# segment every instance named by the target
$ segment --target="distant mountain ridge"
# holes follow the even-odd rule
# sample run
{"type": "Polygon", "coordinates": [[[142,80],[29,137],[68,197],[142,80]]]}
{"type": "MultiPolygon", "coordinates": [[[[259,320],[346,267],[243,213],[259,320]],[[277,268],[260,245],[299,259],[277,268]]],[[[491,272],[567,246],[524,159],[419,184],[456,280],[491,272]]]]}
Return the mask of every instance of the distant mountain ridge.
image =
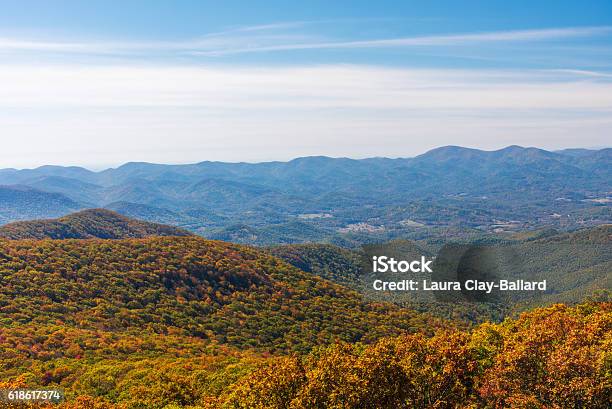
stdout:
{"type": "Polygon", "coordinates": [[[104,209],[89,209],[56,219],[15,222],[0,227],[0,238],[17,239],[87,239],[95,238],[110,239],[143,238],[151,236],[192,236],[191,232],[171,226],[141,221],[129,218],[112,211],[104,209]]]}
{"type": "Polygon", "coordinates": [[[34,219],[48,217],[57,217],[81,209],[83,205],[61,193],[56,192],[44,191],[30,186],[22,185],[18,185],[4,186],[0,185],[0,224],[15,220],[34,219]]]}
{"type": "Polygon", "coordinates": [[[59,216],[79,209],[105,207],[150,221],[172,223],[208,237],[223,238],[237,235],[235,226],[245,226],[239,241],[252,244],[292,243],[310,241],[315,233],[315,241],[345,239],[363,241],[360,237],[383,235],[385,240],[400,237],[420,226],[427,228],[450,227],[477,229],[489,232],[503,230],[516,231],[547,226],[564,229],[612,222],[612,149],[551,151],[513,146],[493,151],[449,146],[435,149],[413,158],[385,158],[353,159],[318,156],[299,158],[286,162],[240,163],[209,162],[181,165],[168,165],[132,162],[113,169],[96,172],[76,167],[47,166],[24,170],[0,169],[0,184],[8,185],[0,189],[0,222],[59,216]],[[275,228],[274,235],[267,234],[267,228],[275,228]],[[304,226],[304,232],[296,231],[296,226],[304,226]]]}
{"type": "Polygon", "coordinates": [[[484,159],[493,160],[503,158],[513,158],[521,160],[526,157],[539,157],[557,160],[564,163],[569,163],[576,157],[600,156],[604,154],[610,156],[612,148],[605,148],[597,150],[581,149],[566,149],[552,152],[537,148],[514,145],[490,151],[451,145],[436,148],[411,158],[399,158],[395,159],[376,157],[363,159],[335,158],[323,156],[315,156],[301,157],[287,161],[261,162],[257,163],[205,161],[192,164],[183,164],[175,165],[144,162],[128,162],[116,168],[111,168],[96,172],[81,167],[71,166],[64,167],[47,165],[32,169],[16,169],[12,168],[0,169],[0,184],[12,184],[28,182],[35,178],[52,176],[75,179],[102,187],[119,184],[128,180],[141,178],[150,180],[159,178],[169,180],[192,180],[199,177],[205,178],[243,177],[248,178],[252,171],[281,179],[298,175],[303,172],[311,174],[315,177],[325,176],[331,170],[346,168],[355,168],[362,164],[370,166],[374,164],[390,164],[403,165],[413,162],[418,163],[424,160],[447,160],[484,159]]]}

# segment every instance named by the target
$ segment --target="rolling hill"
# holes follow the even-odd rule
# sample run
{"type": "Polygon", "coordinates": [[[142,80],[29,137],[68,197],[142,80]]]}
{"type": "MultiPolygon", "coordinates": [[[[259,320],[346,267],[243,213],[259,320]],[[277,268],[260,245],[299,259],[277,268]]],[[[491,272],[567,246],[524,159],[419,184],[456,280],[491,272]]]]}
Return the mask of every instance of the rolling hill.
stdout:
{"type": "MultiPolygon", "coordinates": [[[[467,321],[500,320],[507,316],[530,308],[562,302],[568,304],[578,303],[589,297],[596,297],[612,288],[612,225],[603,225],[569,233],[548,231],[518,236],[512,239],[486,244],[461,244],[467,251],[476,252],[477,257],[485,258],[492,252],[500,256],[494,267],[488,269],[487,274],[494,274],[502,279],[536,281],[547,280],[547,290],[544,294],[525,291],[507,293],[502,297],[480,302],[454,299],[446,301],[432,300],[425,302],[407,293],[393,298],[386,296],[387,300],[418,310],[453,319],[467,321]]],[[[326,244],[277,245],[268,249],[271,253],[297,267],[367,294],[363,279],[363,252],[359,250],[350,250],[326,244]]],[[[417,250],[413,254],[429,254],[435,247],[428,250],[417,250]]],[[[472,267],[478,267],[479,261],[471,261],[472,267]]],[[[430,247],[427,242],[421,242],[424,248],[430,247]]],[[[381,246],[386,249],[388,244],[381,246]]]]}
{"type": "MultiPolygon", "coordinates": [[[[432,400],[476,407],[511,407],[519,403],[577,407],[606,408],[610,390],[605,373],[611,333],[610,302],[589,302],[571,308],[559,305],[533,311],[499,324],[485,323],[464,331],[462,322],[453,323],[394,304],[367,301],[361,294],[331,280],[350,285],[357,273],[352,267],[359,257],[355,252],[328,245],[291,245],[263,249],[194,237],[155,237],[114,240],[0,240],[0,389],[62,389],[67,401],[57,404],[58,409],[193,408],[298,408],[333,407],[364,408],[429,407],[432,400]]],[[[557,267],[565,264],[578,275],[566,277],[567,283],[584,284],[582,270],[606,264],[600,242],[609,243],[609,226],[569,233],[530,235],[511,244],[525,247],[526,255],[542,258],[542,265],[557,267]],[[585,243],[591,250],[568,258],[563,246],[583,251],[585,243]]],[[[41,409],[49,405],[26,404],[41,409]]],[[[555,277],[565,277],[565,270],[555,277]]]]}
{"type": "Polygon", "coordinates": [[[437,229],[452,228],[498,234],[552,226],[563,231],[612,221],[611,149],[551,151],[511,146],[493,152],[448,145],[412,158],[373,158],[358,160],[344,158],[312,157],[299,158],[286,162],[240,163],[206,162],[184,165],[165,165],[145,163],[128,163],[117,168],[94,172],[79,168],[50,166],[27,170],[0,169],[0,182],[7,185],[0,197],[0,221],[59,216],[84,208],[106,207],[157,222],[171,222],[211,238],[233,237],[244,243],[261,245],[315,241],[363,243],[403,237],[414,238],[423,232],[436,233],[437,229]],[[236,226],[256,234],[236,235],[236,226]],[[273,237],[268,228],[281,233],[273,237]],[[362,231],[354,231],[355,226],[363,226],[362,231]]]}
{"type": "Polygon", "coordinates": [[[0,266],[3,284],[0,289],[3,331],[7,333],[29,325],[42,327],[55,325],[91,331],[175,333],[241,348],[246,347],[271,351],[307,351],[317,345],[342,340],[349,342],[371,342],[383,335],[420,331],[430,332],[442,324],[439,320],[388,304],[369,304],[356,292],[295,268],[257,249],[193,237],[156,237],[141,239],[109,240],[0,240],[0,266]]]}
{"type": "Polygon", "coordinates": [[[271,254],[284,260],[294,266],[304,271],[313,273],[321,277],[359,291],[363,288],[360,280],[362,257],[358,252],[327,244],[297,244],[295,245],[272,246],[269,250],[271,254]]]}
{"type": "MultiPolygon", "coordinates": [[[[0,376],[0,388],[62,388],[69,402],[58,406],[62,408],[115,408],[112,402],[125,403],[130,407],[165,408],[169,403],[182,406],[199,402],[209,408],[217,407],[218,397],[230,391],[234,383],[277,356],[307,353],[322,346],[343,342],[370,344],[385,336],[418,333],[431,334],[439,328],[455,328],[454,324],[389,304],[365,302],[358,293],[298,269],[259,249],[192,237],[156,237],[114,240],[12,240],[0,239],[0,376]]],[[[81,222],[100,215],[99,209],[75,215],[81,222]]]]}
{"type": "Polygon", "coordinates": [[[0,227],[0,238],[17,240],[22,239],[86,239],[97,238],[108,239],[141,238],[151,236],[191,236],[191,232],[171,226],[135,220],[106,209],[90,209],[75,213],[56,219],[26,221],[10,223],[0,227]]]}

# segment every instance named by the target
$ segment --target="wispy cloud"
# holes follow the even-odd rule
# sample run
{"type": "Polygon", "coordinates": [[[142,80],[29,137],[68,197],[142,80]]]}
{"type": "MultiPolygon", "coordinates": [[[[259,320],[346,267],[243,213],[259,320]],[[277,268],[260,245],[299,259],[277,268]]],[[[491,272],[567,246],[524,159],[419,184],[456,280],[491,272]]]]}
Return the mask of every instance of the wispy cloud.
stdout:
{"type": "Polygon", "coordinates": [[[37,163],[36,152],[40,151],[40,163],[48,162],[50,156],[60,162],[113,163],[131,160],[169,161],[286,159],[300,155],[323,154],[338,156],[408,156],[438,145],[456,144],[492,148],[515,143],[555,148],[575,145],[578,134],[581,144],[605,146],[612,128],[612,83],[608,78],[589,77],[571,71],[553,72],[538,70],[421,70],[350,65],[303,67],[218,67],[214,68],[149,66],[4,66],[0,67],[0,128],[5,136],[3,163],[7,166],[37,163]],[[73,151],[52,153],[68,145],[73,151]]]}
{"type": "Polygon", "coordinates": [[[285,44],[256,47],[249,47],[221,49],[205,51],[195,51],[196,54],[214,56],[231,54],[309,49],[373,48],[377,48],[439,46],[452,46],[501,42],[531,42],[572,38],[597,36],[612,33],[612,27],[606,26],[599,27],[586,27],[528,30],[503,31],[485,32],[480,33],[409,37],[360,41],[343,41],[285,44]]]}
{"type": "Polygon", "coordinates": [[[262,44],[311,40],[316,37],[295,32],[295,29],[311,23],[307,21],[296,21],[271,24],[248,26],[240,26],[221,31],[206,33],[196,38],[184,40],[166,41],[72,41],[46,41],[6,37],[0,37],[0,52],[37,52],[48,52],[84,54],[117,54],[158,52],[162,53],[222,49],[243,46],[247,44],[257,45],[262,44]]]}
{"type": "Polygon", "coordinates": [[[585,77],[590,78],[612,78],[612,74],[608,73],[589,70],[569,69],[555,69],[547,71],[551,72],[556,73],[566,74],[585,77]]]}
{"type": "Polygon", "coordinates": [[[231,29],[223,32],[225,33],[238,32],[245,32],[264,31],[284,29],[291,29],[305,26],[309,24],[315,23],[315,21],[292,21],[288,22],[284,22],[267,24],[256,25],[250,26],[242,26],[231,29]]]}
{"type": "Polygon", "coordinates": [[[600,76],[590,73],[586,81],[584,72],[573,70],[520,70],[514,71],[406,69],[351,65],[327,65],[314,67],[221,68],[112,66],[105,67],[60,66],[56,67],[7,66],[0,69],[0,107],[9,109],[38,107],[91,108],[124,108],[137,107],[200,108],[235,111],[240,110],[282,110],[341,109],[394,110],[429,109],[474,109],[481,110],[504,109],[595,109],[612,110],[612,83],[607,76],[600,76]]]}
{"type": "Polygon", "coordinates": [[[324,154],[335,156],[409,156],[437,145],[455,144],[491,148],[512,144],[536,145],[553,148],[574,145],[578,134],[583,144],[605,146],[612,128],[612,78],[607,50],[610,36],[612,27],[583,27],[448,34],[345,41],[333,34],[343,30],[325,30],[316,22],[300,21],[245,27],[235,27],[183,41],[69,41],[0,38],[0,55],[5,63],[0,66],[0,127],[6,137],[4,166],[43,164],[51,156],[64,163],[79,158],[82,164],[123,162],[128,160],[169,161],[285,159],[299,155],[324,154]],[[340,53],[326,53],[335,57],[316,66],[308,59],[292,58],[257,59],[257,64],[223,64],[219,56],[310,49],[387,49],[415,50],[411,55],[460,56],[483,59],[468,69],[456,69],[457,64],[427,65],[427,69],[393,67],[384,59],[371,59],[373,66],[338,64],[340,53]],[[3,58],[10,55],[34,58],[3,58]]]}
{"type": "Polygon", "coordinates": [[[612,26],[586,27],[570,27],[562,28],[465,33],[351,41],[342,41],[332,40],[307,32],[302,33],[295,30],[313,22],[290,22],[235,28],[228,30],[204,35],[200,38],[182,41],[161,41],[139,42],[122,41],[110,42],[78,42],[40,41],[5,38],[0,38],[0,51],[9,52],[31,52],[36,51],[47,52],[70,53],[136,54],[150,52],[187,54],[210,57],[236,54],[315,49],[395,48],[456,46],[491,43],[528,42],[539,42],[563,39],[602,36],[612,33],[612,26]]]}

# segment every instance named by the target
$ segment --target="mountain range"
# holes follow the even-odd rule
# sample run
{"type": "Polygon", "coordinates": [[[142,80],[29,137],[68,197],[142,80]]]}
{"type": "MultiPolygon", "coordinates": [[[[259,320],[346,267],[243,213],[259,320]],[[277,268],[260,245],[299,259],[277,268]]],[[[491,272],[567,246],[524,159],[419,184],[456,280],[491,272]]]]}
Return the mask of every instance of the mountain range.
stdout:
{"type": "Polygon", "coordinates": [[[511,146],[494,152],[453,146],[435,149],[417,157],[393,159],[385,158],[354,159],[321,157],[306,157],[284,162],[246,163],[204,162],[186,165],[166,165],[135,162],[98,172],[76,167],[45,166],[34,169],[0,169],[0,223],[39,218],[52,218],[85,208],[104,207],[125,215],[153,222],[175,225],[210,238],[254,244],[296,243],[310,241],[323,241],[350,246],[374,239],[412,238],[441,229],[452,229],[482,233],[504,233],[546,226],[567,229],[611,222],[612,149],[591,150],[573,149],[553,152],[540,149],[511,146]]]}

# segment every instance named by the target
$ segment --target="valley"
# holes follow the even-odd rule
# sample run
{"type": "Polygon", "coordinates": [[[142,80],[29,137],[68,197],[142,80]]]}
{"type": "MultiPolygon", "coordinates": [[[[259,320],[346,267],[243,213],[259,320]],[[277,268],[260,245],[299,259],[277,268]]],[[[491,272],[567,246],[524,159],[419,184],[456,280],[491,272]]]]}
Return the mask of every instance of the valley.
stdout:
{"type": "Polygon", "coordinates": [[[548,227],[567,230],[607,223],[612,219],[610,203],[611,149],[584,151],[578,157],[571,151],[549,152],[541,149],[512,146],[496,151],[485,151],[451,146],[435,149],[417,157],[398,159],[376,158],[357,160],[343,158],[307,157],[285,162],[241,163],[206,162],[186,165],[162,165],[146,163],[129,163],[117,168],[94,172],[82,168],[49,166],[26,170],[0,169],[0,222],[59,217],[77,210],[96,207],[109,209],[128,216],[151,222],[174,225],[208,238],[258,245],[325,242],[352,248],[371,241],[399,238],[419,239],[424,236],[462,237],[500,235],[548,227]]]}

